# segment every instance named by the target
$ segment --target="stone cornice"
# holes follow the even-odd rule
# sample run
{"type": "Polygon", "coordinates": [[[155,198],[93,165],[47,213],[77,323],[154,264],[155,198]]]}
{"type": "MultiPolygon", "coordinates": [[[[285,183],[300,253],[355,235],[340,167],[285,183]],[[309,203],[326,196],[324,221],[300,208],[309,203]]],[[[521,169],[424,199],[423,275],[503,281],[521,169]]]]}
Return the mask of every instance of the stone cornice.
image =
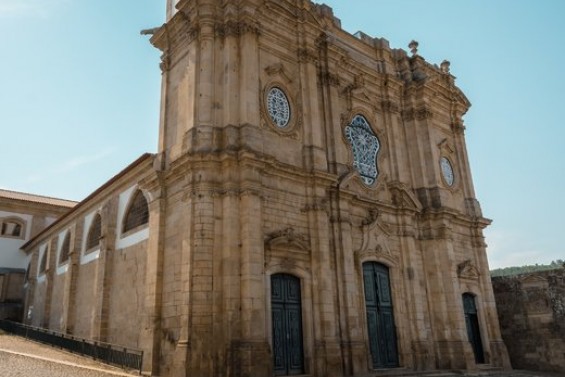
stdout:
{"type": "Polygon", "coordinates": [[[408,121],[412,121],[416,120],[421,121],[429,119],[432,119],[434,115],[430,108],[427,106],[423,106],[425,107],[416,108],[412,108],[405,110],[402,111],[402,116],[403,120],[408,121]]]}
{"type": "Polygon", "coordinates": [[[216,23],[215,28],[215,35],[220,38],[235,37],[239,37],[246,34],[260,35],[260,28],[259,23],[255,21],[247,20],[238,21],[228,20],[230,21],[216,23]]]}

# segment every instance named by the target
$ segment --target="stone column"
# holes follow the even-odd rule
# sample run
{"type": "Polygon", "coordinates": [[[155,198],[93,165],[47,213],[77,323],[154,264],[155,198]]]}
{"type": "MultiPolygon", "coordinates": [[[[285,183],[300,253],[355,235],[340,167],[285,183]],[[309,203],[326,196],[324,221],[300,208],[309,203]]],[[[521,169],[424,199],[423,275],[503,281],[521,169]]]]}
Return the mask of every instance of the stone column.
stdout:
{"type": "Polygon", "coordinates": [[[262,201],[260,194],[250,187],[241,193],[240,200],[241,262],[241,341],[239,347],[239,355],[242,376],[259,377],[272,375],[272,359],[267,340],[269,333],[266,328],[266,322],[265,313],[266,301],[264,286],[265,282],[264,265],[264,242],[263,238],[262,201]]]}
{"type": "Polygon", "coordinates": [[[95,287],[95,297],[93,297],[93,309],[90,336],[93,339],[101,341],[107,340],[108,332],[109,301],[113,263],[115,249],[117,229],[117,219],[118,197],[116,196],[105,203],[101,211],[101,234],[99,258],[97,260],[93,283],[95,287]]]}
{"type": "Polygon", "coordinates": [[[452,242],[449,234],[451,230],[447,224],[442,223],[425,230],[424,232],[432,232],[433,237],[422,242],[424,265],[426,276],[426,284],[428,296],[428,305],[431,317],[437,363],[439,369],[454,369],[459,370],[476,368],[473,352],[467,337],[463,310],[461,302],[462,298],[459,286],[452,242]]]}
{"type": "Polygon", "coordinates": [[[52,300],[54,285],[54,279],[56,274],[57,262],[57,253],[58,237],[54,236],[48,243],[48,249],[47,270],[45,274],[45,283],[46,287],[45,304],[43,317],[43,321],[40,327],[49,328],[51,312],[52,300]]]}
{"type": "MultiPolygon", "coordinates": [[[[214,199],[205,187],[198,187],[191,196],[191,229],[188,241],[191,245],[188,257],[190,282],[188,289],[184,293],[189,295],[188,310],[188,338],[187,342],[188,350],[188,357],[186,365],[187,375],[198,377],[211,376],[214,372],[214,356],[217,351],[214,346],[214,334],[213,323],[214,309],[212,297],[214,292],[213,282],[214,278],[213,273],[214,261],[213,257],[215,236],[214,231],[214,199]]],[[[200,170],[194,174],[200,174],[200,170]]]]}
{"type": "Polygon", "coordinates": [[[180,220],[177,225],[181,230],[180,235],[181,239],[180,244],[180,274],[178,279],[175,283],[176,288],[179,292],[178,299],[174,300],[180,308],[179,319],[180,326],[179,333],[179,339],[176,344],[175,352],[173,358],[172,377],[186,377],[188,372],[191,353],[190,343],[191,331],[191,304],[192,296],[191,292],[192,284],[192,254],[194,247],[193,237],[194,233],[194,224],[192,221],[194,217],[194,198],[196,196],[191,194],[190,189],[185,189],[181,203],[179,204],[180,220]]]}
{"type": "Polygon", "coordinates": [[[352,226],[349,215],[345,217],[342,215],[351,213],[348,200],[340,200],[339,195],[333,203],[337,203],[339,207],[333,208],[331,224],[333,232],[333,242],[335,246],[336,264],[335,274],[339,300],[338,306],[339,314],[340,338],[343,357],[343,375],[355,375],[364,374],[368,370],[367,359],[368,352],[362,331],[364,318],[364,311],[360,310],[362,306],[362,300],[360,295],[364,292],[363,286],[359,286],[359,269],[355,261],[352,233],[352,226]]]}
{"type": "Polygon", "coordinates": [[[63,299],[63,331],[73,334],[76,314],[76,290],[77,280],[80,269],[80,259],[82,248],[82,244],[84,229],[84,223],[82,218],[77,219],[72,233],[71,248],[69,255],[69,264],[65,279],[65,291],[63,299]]]}
{"type": "Polygon", "coordinates": [[[139,347],[144,350],[144,361],[143,370],[152,374],[159,374],[160,357],[161,321],[163,286],[163,267],[164,239],[166,212],[166,191],[160,179],[162,177],[157,177],[156,187],[150,188],[150,194],[151,200],[149,204],[149,235],[146,256],[147,260],[146,265],[146,271],[145,286],[146,290],[145,299],[145,311],[142,315],[142,327],[140,335],[139,347]]]}
{"type": "Polygon", "coordinates": [[[414,221],[412,216],[400,215],[399,219],[400,235],[399,239],[401,252],[403,260],[403,270],[406,280],[406,295],[405,299],[407,311],[405,320],[409,329],[410,349],[412,356],[411,360],[405,358],[403,366],[412,368],[415,370],[427,370],[434,369],[436,364],[435,354],[433,351],[433,340],[431,330],[428,293],[426,291],[426,285],[422,283],[427,279],[424,266],[426,257],[419,252],[416,243],[416,230],[414,226],[414,221]]]}

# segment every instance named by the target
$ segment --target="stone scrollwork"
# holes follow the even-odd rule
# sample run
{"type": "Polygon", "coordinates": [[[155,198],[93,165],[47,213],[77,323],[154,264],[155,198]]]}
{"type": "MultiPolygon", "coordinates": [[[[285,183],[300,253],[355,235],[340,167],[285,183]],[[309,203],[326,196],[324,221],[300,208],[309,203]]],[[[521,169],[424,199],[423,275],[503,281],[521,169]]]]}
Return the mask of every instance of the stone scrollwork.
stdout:
{"type": "Polygon", "coordinates": [[[406,185],[402,183],[398,182],[392,182],[388,184],[388,187],[391,197],[392,204],[399,208],[412,210],[417,211],[421,211],[423,207],[414,194],[410,192],[406,185]]]}
{"type": "Polygon", "coordinates": [[[265,238],[265,244],[268,248],[272,248],[281,245],[290,245],[302,250],[309,250],[309,243],[307,237],[295,231],[293,227],[289,227],[284,229],[270,233],[265,238]]]}
{"type": "Polygon", "coordinates": [[[327,198],[317,198],[312,201],[312,202],[307,204],[302,210],[302,212],[315,211],[324,211],[329,214],[328,202],[327,198]]]}
{"type": "Polygon", "coordinates": [[[478,268],[473,264],[471,260],[465,260],[457,265],[457,273],[459,278],[464,279],[472,280],[476,280],[479,278],[480,274],[478,268]]]}
{"type": "Polygon", "coordinates": [[[237,37],[241,36],[245,34],[252,34],[259,35],[261,31],[257,22],[245,21],[232,21],[234,20],[216,24],[215,29],[215,35],[221,38],[232,37],[237,37]]]}
{"type": "Polygon", "coordinates": [[[315,50],[307,48],[300,48],[302,49],[298,49],[297,53],[299,61],[299,62],[306,63],[306,62],[311,63],[317,63],[318,59],[318,56],[315,50]]]}
{"type": "Polygon", "coordinates": [[[286,71],[285,66],[281,63],[275,63],[265,68],[265,72],[270,76],[274,76],[277,75],[283,79],[284,79],[284,81],[288,83],[292,83],[292,80],[290,76],[286,71]]]}
{"type": "Polygon", "coordinates": [[[373,221],[369,223],[369,218],[364,221],[362,226],[363,240],[362,244],[359,250],[356,251],[356,255],[359,261],[370,259],[374,259],[386,262],[388,265],[395,266],[399,264],[398,256],[394,255],[390,247],[390,235],[384,226],[378,222],[378,214],[373,210],[369,210],[369,217],[373,219],[373,221]]]}

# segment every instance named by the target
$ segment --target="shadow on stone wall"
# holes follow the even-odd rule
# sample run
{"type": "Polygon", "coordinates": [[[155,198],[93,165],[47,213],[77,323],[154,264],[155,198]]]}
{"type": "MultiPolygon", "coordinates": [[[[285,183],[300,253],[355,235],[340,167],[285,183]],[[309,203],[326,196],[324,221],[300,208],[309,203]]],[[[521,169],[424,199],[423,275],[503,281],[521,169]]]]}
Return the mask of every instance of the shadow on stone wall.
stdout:
{"type": "Polygon", "coordinates": [[[555,372],[565,372],[565,269],[554,270],[524,274],[510,277],[498,277],[492,278],[493,286],[503,338],[508,349],[513,368],[555,372]]]}

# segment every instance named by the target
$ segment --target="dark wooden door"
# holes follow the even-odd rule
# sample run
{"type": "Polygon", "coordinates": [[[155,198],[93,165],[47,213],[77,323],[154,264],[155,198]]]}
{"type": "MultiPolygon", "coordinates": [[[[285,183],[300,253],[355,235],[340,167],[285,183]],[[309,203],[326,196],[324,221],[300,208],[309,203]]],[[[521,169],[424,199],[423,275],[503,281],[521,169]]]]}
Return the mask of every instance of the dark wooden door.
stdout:
{"type": "Polygon", "coordinates": [[[278,376],[304,374],[304,362],[303,351],[302,330],[301,297],[300,280],[292,275],[284,274],[276,274],[271,277],[272,330],[273,332],[273,343],[274,373],[278,376]]]}
{"type": "Polygon", "coordinates": [[[463,296],[463,302],[465,317],[468,339],[472,346],[475,358],[476,363],[485,363],[484,354],[482,342],[480,332],[477,310],[475,302],[475,298],[472,294],[466,293],[463,296]]]}
{"type": "Polygon", "coordinates": [[[373,368],[389,368],[398,366],[398,360],[396,334],[393,312],[393,307],[389,277],[389,272],[387,267],[378,263],[371,262],[363,264],[363,272],[365,295],[369,342],[373,368]]]}

